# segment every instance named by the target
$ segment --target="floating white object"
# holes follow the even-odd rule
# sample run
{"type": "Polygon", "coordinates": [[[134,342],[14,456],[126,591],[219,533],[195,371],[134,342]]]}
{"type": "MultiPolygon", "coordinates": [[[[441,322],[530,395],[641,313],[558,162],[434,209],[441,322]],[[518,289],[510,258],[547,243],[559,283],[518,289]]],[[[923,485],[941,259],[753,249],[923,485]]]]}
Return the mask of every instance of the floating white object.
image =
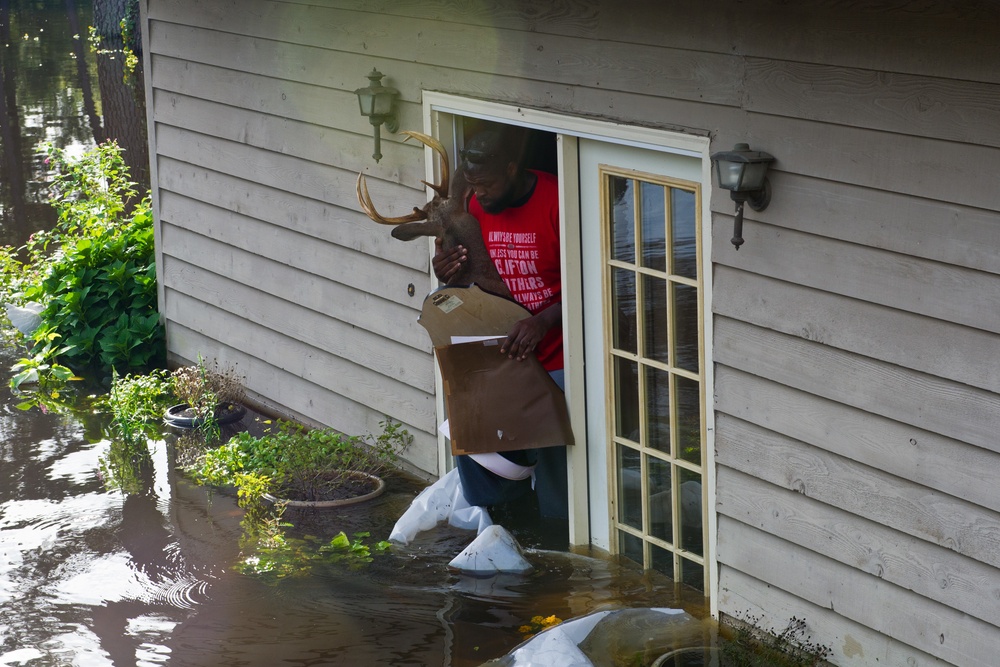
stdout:
{"type": "Polygon", "coordinates": [[[471,575],[486,576],[498,573],[510,573],[523,574],[531,571],[533,567],[523,556],[519,545],[513,536],[500,525],[491,525],[483,530],[472,543],[449,563],[449,567],[471,575]]]}
{"type": "Polygon", "coordinates": [[[23,307],[10,304],[5,304],[5,308],[7,316],[14,328],[23,334],[27,336],[31,335],[38,327],[41,323],[40,313],[43,309],[42,305],[35,302],[28,302],[23,307]]]}
{"type": "Polygon", "coordinates": [[[652,655],[668,653],[680,647],[701,646],[705,644],[706,626],[682,610],[661,608],[639,608],[599,611],[561,623],[547,629],[518,646],[497,663],[510,667],[592,667],[623,664],[637,655],[646,654],[652,655]]]}

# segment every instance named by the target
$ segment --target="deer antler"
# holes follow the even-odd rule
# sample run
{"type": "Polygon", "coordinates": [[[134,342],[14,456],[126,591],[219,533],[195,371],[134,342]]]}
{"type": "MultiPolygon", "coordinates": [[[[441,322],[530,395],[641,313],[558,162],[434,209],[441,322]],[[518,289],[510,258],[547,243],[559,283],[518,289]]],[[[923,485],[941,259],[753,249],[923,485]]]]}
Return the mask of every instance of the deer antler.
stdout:
{"type": "Polygon", "coordinates": [[[394,217],[385,217],[377,212],[371,199],[363,174],[359,174],[356,188],[359,202],[363,211],[367,214],[369,218],[378,223],[383,224],[396,225],[408,222],[412,222],[427,219],[427,214],[419,208],[414,207],[413,212],[404,216],[394,217]]]}
{"type": "Polygon", "coordinates": [[[442,143],[438,140],[428,135],[414,131],[404,131],[400,133],[406,135],[405,141],[410,138],[414,138],[434,150],[439,156],[442,162],[441,169],[441,183],[436,185],[422,180],[421,182],[431,188],[440,196],[444,198],[448,198],[449,181],[450,169],[448,155],[442,143]]]}
{"type": "MultiPolygon", "coordinates": [[[[399,225],[403,223],[419,221],[427,219],[427,213],[419,208],[414,207],[413,212],[404,216],[392,217],[385,217],[378,213],[371,199],[363,173],[359,173],[356,189],[358,199],[362,209],[372,220],[381,224],[399,225]]],[[[433,184],[423,180],[421,182],[432,189],[442,198],[448,198],[449,176],[449,162],[447,153],[440,141],[428,135],[413,131],[404,131],[400,133],[406,135],[406,140],[413,138],[433,149],[440,157],[442,164],[442,176],[440,184],[433,184]]]]}

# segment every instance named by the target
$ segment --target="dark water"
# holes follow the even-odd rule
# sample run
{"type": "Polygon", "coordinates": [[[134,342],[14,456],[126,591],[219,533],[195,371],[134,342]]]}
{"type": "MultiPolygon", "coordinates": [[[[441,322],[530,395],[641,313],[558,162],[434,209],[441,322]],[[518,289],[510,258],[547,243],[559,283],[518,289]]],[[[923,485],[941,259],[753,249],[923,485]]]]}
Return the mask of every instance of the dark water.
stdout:
{"type": "MultiPolygon", "coordinates": [[[[91,48],[89,26],[96,24],[91,0],[0,0],[0,90],[4,102],[0,106],[0,244],[19,246],[35,230],[51,226],[55,220],[51,207],[44,201],[50,176],[38,144],[46,141],[73,154],[107,140],[116,140],[125,150],[125,160],[142,191],[148,189],[148,156],[141,71],[131,76],[126,84],[121,35],[111,24],[117,25],[113,10],[96,12],[104,36],[97,52],[91,48]]],[[[112,0],[107,5],[124,5],[124,0],[112,0]]]]}
{"type": "MultiPolygon", "coordinates": [[[[434,530],[355,571],[343,563],[321,562],[300,576],[279,580],[238,573],[243,514],[232,497],[195,485],[174,469],[172,438],[150,443],[153,463],[148,493],[128,495],[106,490],[98,462],[110,444],[101,436],[106,418],[83,397],[74,412],[18,410],[8,394],[0,414],[0,664],[125,666],[138,665],[477,665],[506,653],[523,639],[518,629],[536,615],[568,619],[609,607],[679,606],[672,588],[633,569],[581,554],[528,550],[534,574],[480,579],[449,572],[447,564],[475,535],[446,527],[434,530]]],[[[422,485],[403,476],[390,480],[388,491],[370,504],[331,510],[288,511],[289,537],[315,536],[318,544],[343,531],[350,535],[363,530],[382,540],[422,485]]],[[[531,533],[520,537],[530,547],[531,533]]],[[[0,363],[12,361],[8,350],[0,363]]]]}
{"type": "MultiPolygon", "coordinates": [[[[474,537],[470,533],[448,529],[435,530],[355,571],[342,563],[320,562],[303,575],[276,581],[239,573],[243,515],[233,497],[192,484],[174,465],[174,435],[150,443],[151,462],[145,492],[126,495],[106,488],[99,462],[110,446],[104,435],[107,418],[81,388],[62,405],[22,410],[6,387],[8,369],[23,352],[0,346],[0,665],[65,666],[477,665],[506,653],[523,639],[518,628],[537,615],[568,619],[613,606],[681,607],[678,593],[662,580],[587,554],[529,551],[536,573],[522,577],[468,578],[449,571],[446,564],[474,537]]],[[[86,29],[95,19],[90,2],[0,0],[0,79],[4,100],[0,114],[0,243],[19,246],[32,231],[52,225],[54,216],[44,197],[50,175],[36,146],[43,139],[75,153],[111,137],[124,145],[136,181],[147,175],[140,81],[124,84],[121,54],[91,52],[86,29]]],[[[390,480],[388,492],[369,504],[337,510],[287,512],[289,537],[312,537],[315,545],[341,532],[370,531],[373,540],[384,539],[422,485],[403,477],[390,480]]],[[[698,593],[683,605],[694,613],[701,613],[698,593]]],[[[529,534],[520,536],[527,546],[536,546],[529,534]]]]}

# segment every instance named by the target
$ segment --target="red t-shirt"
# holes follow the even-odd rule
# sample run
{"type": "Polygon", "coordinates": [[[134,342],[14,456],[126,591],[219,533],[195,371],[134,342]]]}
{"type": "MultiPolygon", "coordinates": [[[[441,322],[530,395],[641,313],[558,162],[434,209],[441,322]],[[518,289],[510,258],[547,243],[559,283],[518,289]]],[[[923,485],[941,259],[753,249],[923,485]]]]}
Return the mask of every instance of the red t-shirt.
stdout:
{"type": "MultiPolygon", "coordinates": [[[[473,196],[468,210],[479,221],[486,246],[501,276],[517,301],[534,315],[561,300],[561,287],[558,184],[555,176],[543,172],[531,171],[538,179],[527,201],[519,206],[510,207],[497,214],[486,214],[473,196]]],[[[553,327],[536,347],[536,354],[546,371],[561,370],[564,366],[561,327],[553,327]]]]}

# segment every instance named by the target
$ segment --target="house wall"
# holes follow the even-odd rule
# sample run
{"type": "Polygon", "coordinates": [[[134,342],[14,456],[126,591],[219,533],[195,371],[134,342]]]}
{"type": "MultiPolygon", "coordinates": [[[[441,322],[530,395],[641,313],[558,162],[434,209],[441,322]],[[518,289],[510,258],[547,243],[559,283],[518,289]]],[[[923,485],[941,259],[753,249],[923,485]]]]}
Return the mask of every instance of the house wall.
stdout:
{"type": "Polygon", "coordinates": [[[741,251],[731,247],[733,203],[717,188],[712,200],[719,611],[757,616],[780,630],[791,616],[805,618],[813,640],[830,645],[842,665],[989,665],[1000,652],[1000,497],[997,493],[1000,330],[1000,203],[994,183],[1000,166],[1000,51],[995,35],[1000,10],[988,2],[819,0],[648,4],[599,0],[536,2],[185,0],[149,0],[144,7],[162,296],[170,352],[176,358],[216,357],[240,364],[252,390],[285,412],[354,433],[376,430],[384,414],[399,420],[417,436],[411,462],[436,474],[433,364],[426,335],[415,321],[421,299],[431,286],[426,243],[401,244],[361,214],[354,193],[357,172],[369,173],[372,195],[392,215],[425,201],[423,151],[384,133],[381,164],[371,160],[372,140],[353,93],[374,66],[402,93],[401,128],[421,128],[421,91],[434,90],[623,123],[708,134],[716,151],[743,140],[776,156],[771,206],[761,214],[748,211],[741,251]]]}

